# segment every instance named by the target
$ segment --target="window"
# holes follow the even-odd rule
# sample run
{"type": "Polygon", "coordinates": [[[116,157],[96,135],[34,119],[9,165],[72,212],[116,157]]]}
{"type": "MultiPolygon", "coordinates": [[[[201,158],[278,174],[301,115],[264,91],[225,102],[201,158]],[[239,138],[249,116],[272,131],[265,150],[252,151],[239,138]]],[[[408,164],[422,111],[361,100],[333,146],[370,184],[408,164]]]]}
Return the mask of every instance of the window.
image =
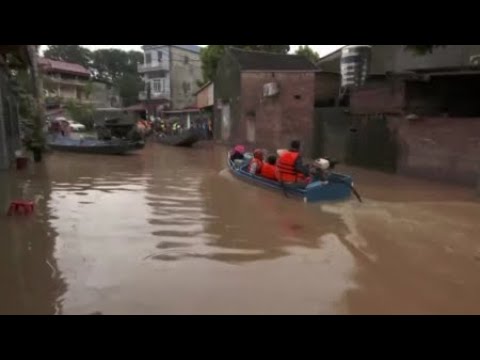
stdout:
{"type": "Polygon", "coordinates": [[[161,51],[157,51],[157,59],[159,63],[161,63],[163,58],[163,52],[161,51]]]}
{"type": "Polygon", "coordinates": [[[155,93],[164,93],[166,89],[165,88],[165,79],[154,79],[152,82],[152,92],[155,93]]]}
{"type": "Polygon", "coordinates": [[[146,55],[145,53],[145,63],[147,64],[151,64],[152,60],[152,58],[151,53],[147,53],[146,55]]]}
{"type": "Polygon", "coordinates": [[[184,63],[185,65],[189,64],[189,60],[190,60],[188,56],[185,56],[184,59],[184,63]]]}

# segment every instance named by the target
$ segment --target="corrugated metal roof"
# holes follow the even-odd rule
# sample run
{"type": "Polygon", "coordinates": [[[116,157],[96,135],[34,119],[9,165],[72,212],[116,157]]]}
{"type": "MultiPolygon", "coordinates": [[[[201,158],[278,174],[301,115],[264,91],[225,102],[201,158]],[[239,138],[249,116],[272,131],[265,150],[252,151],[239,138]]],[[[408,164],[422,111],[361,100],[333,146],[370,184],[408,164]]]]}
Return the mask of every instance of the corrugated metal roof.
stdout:
{"type": "Polygon", "coordinates": [[[65,73],[82,76],[90,76],[90,72],[86,68],[81,65],[77,64],[60,61],[53,60],[46,58],[40,58],[38,62],[43,71],[50,72],[54,72],[65,73]]]}
{"type": "Polygon", "coordinates": [[[242,70],[257,70],[288,71],[297,71],[301,70],[306,71],[316,71],[317,69],[313,63],[303,56],[295,55],[289,55],[254,51],[250,51],[234,48],[229,49],[229,51],[237,60],[242,70]]]}

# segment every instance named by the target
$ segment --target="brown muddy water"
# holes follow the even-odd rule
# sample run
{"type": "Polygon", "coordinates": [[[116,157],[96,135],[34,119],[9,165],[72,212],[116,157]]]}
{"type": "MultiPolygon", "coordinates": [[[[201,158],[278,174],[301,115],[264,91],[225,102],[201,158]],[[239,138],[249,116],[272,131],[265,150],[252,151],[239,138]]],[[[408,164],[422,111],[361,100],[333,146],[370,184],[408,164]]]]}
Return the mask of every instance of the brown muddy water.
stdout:
{"type": "Polygon", "coordinates": [[[6,314],[480,314],[480,205],[472,190],[341,166],[340,171],[351,173],[365,201],[362,205],[354,201],[329,204],[307,204],[285,199],[282,195],[250,186],[232,178],[225,169],[225,148],[203,143],[193,149],[179,149],[150,143],[144,150],[133,156],[115,157],[60,153],[49,154],[44,162],[25,171],[0,173],[0,205],[5,211],[10,200],[19,198],[34,199],[37,204],[35,215],[28,217],[0,215],[0,313],[6,314]]]}

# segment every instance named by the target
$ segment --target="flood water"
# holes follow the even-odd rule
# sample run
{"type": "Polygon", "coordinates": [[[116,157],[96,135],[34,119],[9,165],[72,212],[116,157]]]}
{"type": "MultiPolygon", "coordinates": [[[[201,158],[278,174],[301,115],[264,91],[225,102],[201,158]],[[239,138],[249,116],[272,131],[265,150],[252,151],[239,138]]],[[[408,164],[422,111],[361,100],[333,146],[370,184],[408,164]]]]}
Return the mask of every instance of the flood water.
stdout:
{"type": "Polygon", "coordinates": [[[193,149],[179,149],[149,143],[138,155],[120,157],[59,153],[49,154],[43,164],[32,165],[26,172],[0,172],[0,204],[4,210],[12,199],[31,199],[36,201],[35,215],[29,216],[0,217],[0,313],[6,314],[480,314],[480,220],[480,204],[472,190],[354,168],[338,168],[354,175],[357,188],[364,198],[363,205],[354,200],[330,204],[305,204],[238,181],[225,170],[225,148],[211,144],[201,144],[193,149]]]}

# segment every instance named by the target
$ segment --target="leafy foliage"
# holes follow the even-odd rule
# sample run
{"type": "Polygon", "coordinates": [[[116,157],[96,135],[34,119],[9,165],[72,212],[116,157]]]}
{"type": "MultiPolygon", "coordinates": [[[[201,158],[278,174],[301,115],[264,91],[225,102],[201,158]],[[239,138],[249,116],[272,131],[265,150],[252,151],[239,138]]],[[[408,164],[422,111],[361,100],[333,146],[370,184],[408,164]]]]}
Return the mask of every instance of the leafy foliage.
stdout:
{"type": "Polygon", "coordinates": [[[307,45],[300,45],[300,47],[296,50],[295,54],[303,56],[310,60],[311,62],[315,64],[320,58],[319,54],[307,45]]]}
{"type": "Polygon", "coordinates": [[[143,91],[144,85],[140,77],[136,74],[125,73],[120,77],[114,81],[114,86],[116,86],[119,90],[120,97],[122,98],[123,105],[127,107],[133,105],[138,102],[138,94],[142,89],[143,91]]]}
{"type": "Polygon", "coordinates": [[[49,59],[62,61],[74,63],[79,64],[87,68],[89,68],[92,62],[92,53],[90,50],[79,45],[49,45],[47,50],[44,52],[44,56],[49,59]]]}
{"type": "Polygon", "coordinates": [[[90,130],[93,128],[94,122],[93,116],[94,110],[92,106],[87,104],[82,104],[78,103],[73,100],[69,100],[66,105],[66,109],[69,115],[73,120],[86,126],[87,129],[90,130]]]}
{"type": "Polygon", "coordinates": [[[143,53],[138,51],[125,51],[118,49],[101,49],[92,51],[79,45],[49,45],[48,49],[45,51],[44,56],[54,60],[60,60],[80,64],[92,71],[94,79],[107,80],[113,83],[118,90],[125,106],[131,105],[137,102],[138,97],[138,93],[143,87],[142,81],[137,71],[137,64],[143,62],[143,53]]]}

